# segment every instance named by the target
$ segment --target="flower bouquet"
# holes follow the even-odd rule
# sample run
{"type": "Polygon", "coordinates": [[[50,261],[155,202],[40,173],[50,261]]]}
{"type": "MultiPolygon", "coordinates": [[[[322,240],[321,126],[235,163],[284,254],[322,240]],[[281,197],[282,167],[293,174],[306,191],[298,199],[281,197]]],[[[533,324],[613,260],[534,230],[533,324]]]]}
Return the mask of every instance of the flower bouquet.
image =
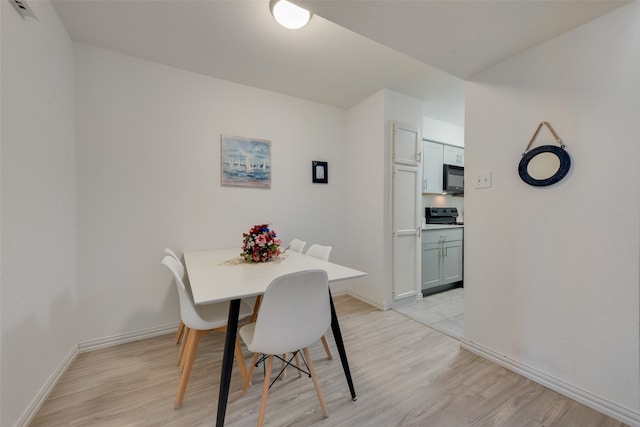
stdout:
{"type": "Polygon", "coordinates": [[[250,229],[248,233],[243,233],[242,253],[240,255],[245,261],[252,262],[265,262],[280,254],[281,239],[276,238],[276,232],[269,229],[268,224],[261,225],[255,225],[250,229]]]}

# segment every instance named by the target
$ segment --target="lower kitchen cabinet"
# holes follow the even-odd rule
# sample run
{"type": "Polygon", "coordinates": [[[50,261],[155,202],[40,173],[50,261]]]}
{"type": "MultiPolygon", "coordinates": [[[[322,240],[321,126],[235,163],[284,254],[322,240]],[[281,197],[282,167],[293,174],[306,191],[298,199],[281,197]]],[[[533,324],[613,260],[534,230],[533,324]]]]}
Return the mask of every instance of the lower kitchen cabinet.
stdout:
{"type": "Polygon", "coordinates": [[[463,228],[450,228],[446,229],[423,230],[422,239],[422,291],[439,286],[458,282],[463,280],[463,228]]]}

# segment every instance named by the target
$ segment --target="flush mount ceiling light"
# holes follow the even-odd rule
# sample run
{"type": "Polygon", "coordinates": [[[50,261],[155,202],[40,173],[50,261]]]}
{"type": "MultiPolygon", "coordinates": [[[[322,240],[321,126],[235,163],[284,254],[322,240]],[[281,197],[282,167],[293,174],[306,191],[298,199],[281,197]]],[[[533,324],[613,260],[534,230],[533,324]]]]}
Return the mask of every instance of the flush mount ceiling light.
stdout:
{"type": "Polygon", "coordinates": [[[311,20],[312,13],[286,0],[270,0],[269,7],[272,14],[278,23],[284,27],[290,29],[298,29],[303,27],[311,20]]]}

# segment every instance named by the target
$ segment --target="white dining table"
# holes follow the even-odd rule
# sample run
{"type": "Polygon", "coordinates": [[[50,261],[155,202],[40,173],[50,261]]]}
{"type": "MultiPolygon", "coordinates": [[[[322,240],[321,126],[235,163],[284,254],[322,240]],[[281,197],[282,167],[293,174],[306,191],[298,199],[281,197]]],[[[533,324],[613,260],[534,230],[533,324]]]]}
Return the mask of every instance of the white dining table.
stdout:
{"type": "MultiPolygon", "coordinates": [[[[223,426],[224,422],[232,370],[240,304],[241,299],[263,294],[270,283],[279,276],[286,274],[313,269],[326,270],[329,283],[366,276],[364,272],[295,252],[285,252],[275,259],[264,263],[250,263],[242,261],[239,248],[186,251],[184,257],[192,294],[195,304],[206,304],[226,301],[230,302],[227,328],[221,373],[216,426],[223,426]]],[[[353,401],[357,398],[350,371],[338,320],[332,298],[330,298],[332,322],[331,327],[353,401]]]]}

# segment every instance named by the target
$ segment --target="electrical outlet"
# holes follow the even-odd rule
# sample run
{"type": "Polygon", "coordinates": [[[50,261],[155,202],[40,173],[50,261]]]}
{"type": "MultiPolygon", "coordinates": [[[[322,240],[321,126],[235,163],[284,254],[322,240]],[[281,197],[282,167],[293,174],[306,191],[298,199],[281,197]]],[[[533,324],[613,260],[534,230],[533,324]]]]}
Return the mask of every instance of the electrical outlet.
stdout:
{"type": "Polygon", "coordinates": [[[484,172],[476,174],[474,181],[474,187],[478,189],[487,188],[491,188],[492,184],[491,176],[491,172],[484,172]]]}

